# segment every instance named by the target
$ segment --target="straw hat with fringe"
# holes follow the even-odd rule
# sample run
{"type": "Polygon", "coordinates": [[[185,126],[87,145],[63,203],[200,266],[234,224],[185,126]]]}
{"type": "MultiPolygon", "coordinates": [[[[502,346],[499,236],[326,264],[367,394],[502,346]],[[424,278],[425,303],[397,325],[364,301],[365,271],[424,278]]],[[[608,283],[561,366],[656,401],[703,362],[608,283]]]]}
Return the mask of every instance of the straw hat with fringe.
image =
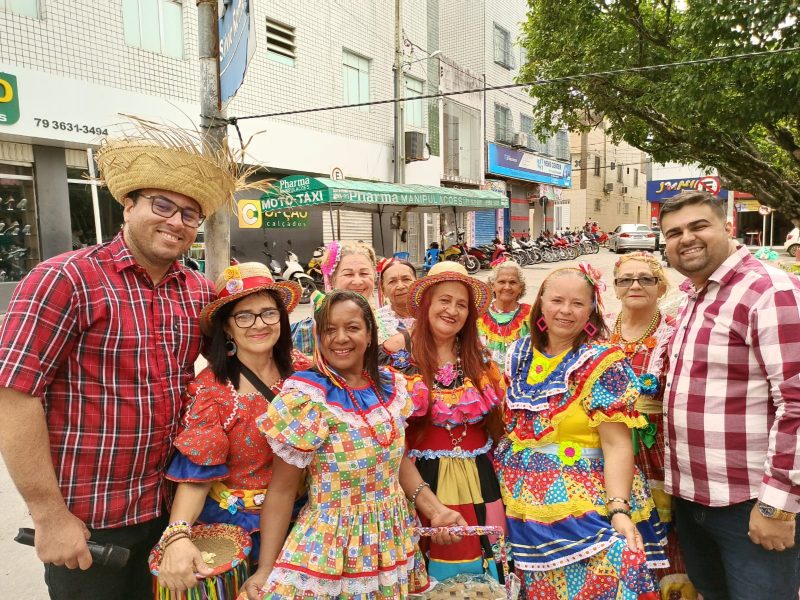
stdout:
{"type": "Polygon", "coordinates": [[[464,266],[454,261],[444,261],[436,264],[430,269],[429,274],[412,284],[409,295],[409,305],[413,313],[419,310],[423,294],[430,288],[439,283],[451,281],[456,281],[465,284],[470,291],[478,316],[482,315],[487,309],[491,300],[491,290],[487,284],[473,277],[469,276],[464,266]]]}
{"type": "Polygon", "coordinates": [[[248,178],[256,169],[244,167],[237,161],[245,151],[234,152],[225,145],[221,147],[214,144],[200,133],[167,126],[128,116],[131,122],[123,136],[106,138],[96,154],[96,160],[101,175],[114,198],[121,204],[130,192],[148,188],[164,190],[182,194],[196,201],[204,215],[208,216],[224,205],[233,206],[235,192],[248,189],[264,191],[271,188],[265,181],[247,182],[248,178]]]}
{"type": "Polygon", "coordinates": [[[275,290],[280,296],[287,311],[291,313],[298,304],[301,294],[301,287],[295,282],[275,282],[272,278],[268,267],[259,262],[246,262],[226,268],[218,277],[216,281],[217,300],[210,303],[203,308],[200,315],[200,323],[201,331],[207,336],[211,336],[213,332],[212,321],[214,316],[220,308],[229,303],[234,302],[251,294],[267,290],[275,290]]]}

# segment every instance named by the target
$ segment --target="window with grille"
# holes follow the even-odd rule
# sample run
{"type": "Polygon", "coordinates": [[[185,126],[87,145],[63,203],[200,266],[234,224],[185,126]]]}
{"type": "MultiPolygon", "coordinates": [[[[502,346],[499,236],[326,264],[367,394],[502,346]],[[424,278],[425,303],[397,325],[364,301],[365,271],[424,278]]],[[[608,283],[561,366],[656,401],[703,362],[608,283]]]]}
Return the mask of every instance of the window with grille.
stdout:
{"type": "Polygon", "coordinates": [[[555,157],[561,160],[570,160],[569,135],[567,130],[560,130],[555,135],[556,142],[555,147],[555,157]]]}
{"type": "Polygon", "coordinates": [[[594,201],[594,208],[595,212],[599,212],[601,209],[601,200],[598,198],[597,197],[594,201]]]}
{"type": "Polygon", "coordinates": [[[512,124],[510,108],[495,104],[495,140],[499,142],[510,143],[512,140],[512,124]]]}
{"type": "MultiPolygon", "coordinates": [[[[343,90],[344,102],[347,104],[355,104],[369,102],[369,60],[365,58],[345,50],[343,53],[343,90]]],[[[361,106],[360,110],[368,112],[369,106],[361,106]]]]}
{"type": "Polygon", "coordinates": [[[532,131],[533,127],[533,122],[532,117],[525,114],[520,114],[520,132],[527,134],[527,149],[536,150],[535,146],[538,142],[538,140],[534,135],[532,131]]]}
{"type": "Polygon", "coordinates": [[[124,38],[127,45],[171,57],[182,59],[184,54],[183,29],[183,9],[182,2],[175,0],[122,0],[124,38]]]}
{"type": "Polygon", "coordinates": [[[295,28],[271,19],[267,17],[266,21],[267,43],[267,57],[271,60],[289,66],[294,66],[296,57],[295,34],[295,28]]]}
{"type": "Polygon", "coordinates": [[[38,19],[40,17],[39,8],[39,0],[0,0],[0,11],[8,12],[14,14],[38,19]]]}
{"type": "Polygon", "coordinates": [[[634,167],[633,176],[633,186],[638,186],[638,182],[639,170],[635,168],[634,167]]]}
{"type": "Polygon", "coordinates": [[[513,68],[512,60],[510,34],[508,31],[496,24],[494,26],[494,62],[508,69],[513,68]]]}
{"type": "Polygon", "coordinates": [[[594,175],[596,176],[600,176],[601,165],[601,161],[599,156],[596,156],[594,160],[594,175]]]}
{"type": "MultiPolygon", "coordinates": [[[[423,103],[422,99],[406,101],[404,110],[405,120],[405,124],[414,127],[423,127],[423,103]]],[[[424,86],[423,81],[411,77],[405,76],[405,98],[423,95],[424,86]]]]}
{"type": "Polygon", "coordinates": [[[623,205],[623,214],[628,215],[629,213],[630,204],[626,202],[624,202],[623,205]]]}
{"type": "Polygon", "coordinates": [[[618,164],[617,167],[617,182],[622,184],[623,180],[623,168],[622,166],[618,164]]]}

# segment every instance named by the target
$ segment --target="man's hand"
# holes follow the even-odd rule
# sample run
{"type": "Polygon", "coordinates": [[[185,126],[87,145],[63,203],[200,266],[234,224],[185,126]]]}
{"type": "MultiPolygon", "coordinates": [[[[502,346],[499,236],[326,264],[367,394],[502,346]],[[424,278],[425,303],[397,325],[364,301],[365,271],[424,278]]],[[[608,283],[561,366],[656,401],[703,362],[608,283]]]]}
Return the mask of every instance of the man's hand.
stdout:
{"type": "Polygon", "coordinates": [[[791,548],[795,545],[795,533],[796,521],[784,521],[766,518],[760,513],[757,504],[752,509],[750,517],[748,535],[753,543],[758,544],[768,550],[782,551],[791,548]]]}
{"type": "Polygon", "coordinates": [[[40,515],[32,515],[36,532],[35,537],[35,547],[39,558],[42,562],[59,566],[65,566],[70,569],[79,568],[86,571],[92,564],[92,558],[86,542],[90,537],[90,532],[84,523],[70,512],[65,506],[58,510],[40,515]]]}

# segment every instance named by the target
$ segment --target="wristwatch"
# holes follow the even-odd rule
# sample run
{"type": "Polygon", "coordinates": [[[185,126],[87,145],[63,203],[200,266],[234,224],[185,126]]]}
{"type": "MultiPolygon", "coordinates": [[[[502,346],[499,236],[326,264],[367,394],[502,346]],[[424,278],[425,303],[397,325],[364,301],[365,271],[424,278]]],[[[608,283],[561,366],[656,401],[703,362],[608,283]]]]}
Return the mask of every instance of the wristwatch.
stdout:
{"type": "Polygon", "coordinates": [[[770,519],[782,521],[796,521],[797,514],[782,510],[769,505],[761,501],[757,501],[758,512],[764,517],[770,519]]]}

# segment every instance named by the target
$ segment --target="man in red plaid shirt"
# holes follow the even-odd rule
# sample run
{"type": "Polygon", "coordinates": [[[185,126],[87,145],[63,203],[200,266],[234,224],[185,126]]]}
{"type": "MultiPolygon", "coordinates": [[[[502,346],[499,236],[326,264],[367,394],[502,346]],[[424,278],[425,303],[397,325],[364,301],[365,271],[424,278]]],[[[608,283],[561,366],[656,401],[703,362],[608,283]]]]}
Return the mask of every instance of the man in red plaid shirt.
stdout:
{"type": "Polygon", "coordinates": [[[677,497],[675,519],[679,540],[685,555],[689,577],[705,600],[797,600],[800,583],[800,532],[795,525],[800,506],[800,278],[764,264],[752,257],[746,247],[735,245],[720,201],[709,193],[692,191],[679,193],[662,205],[660,220],[670,264],[689,278],[681,287],[688,295],[678,314],[675,336],[668,349],[670,364],[665,392],[664,417],[666,454],[665,491],[677,497]]]}
{"type": "Polygon", "coordinates": [[[36,552],[45,565],[45,577],[52,599],[151,599],[152,585],[146,558],[167,524],[164,509],[166,493],[162,472],[168,462],[181,408],[181,391],[193,374],[201,343],[198,314],[214,297],[211,285],[200,273],[183,268],[177,260],[189,249],[204,218],[232,199],[236,188],[235,163],[226,156],[204,154],[195,141],[181,138],[181,133],[141,125],[136,136],[105,141],[97,155],[98,166],[112,194],[124,207],[124,229],[108,243],[56,256],[37,265],[17,286],[0,333],[0,448],[11,476],[28,507],[34,523],[36,552]],[[93,565],[86,541],[90,536],[93,542],[118,544],[132,551],[126,568],[118,570],[93,565]]]}

